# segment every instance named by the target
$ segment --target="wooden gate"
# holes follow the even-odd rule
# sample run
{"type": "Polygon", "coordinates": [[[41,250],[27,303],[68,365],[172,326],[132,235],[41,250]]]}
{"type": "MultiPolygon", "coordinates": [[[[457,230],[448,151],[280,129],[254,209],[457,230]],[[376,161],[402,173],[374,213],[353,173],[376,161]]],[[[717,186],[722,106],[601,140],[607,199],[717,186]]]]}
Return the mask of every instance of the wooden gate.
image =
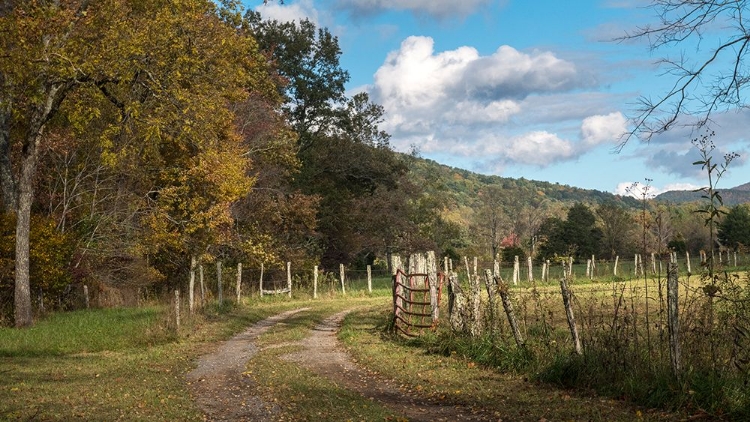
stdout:
{"type": "Polygon", "coordinates": [[[398,268],[393,276],[393,297],[394,313],[392,325],[394,330],[398,331],[408,336],[416,336],[422,330],[436,326],[443,281],[443,273],[435,273],[436,280],[431,280],[428,274],[417,273],[408,275],[398,268]]]}

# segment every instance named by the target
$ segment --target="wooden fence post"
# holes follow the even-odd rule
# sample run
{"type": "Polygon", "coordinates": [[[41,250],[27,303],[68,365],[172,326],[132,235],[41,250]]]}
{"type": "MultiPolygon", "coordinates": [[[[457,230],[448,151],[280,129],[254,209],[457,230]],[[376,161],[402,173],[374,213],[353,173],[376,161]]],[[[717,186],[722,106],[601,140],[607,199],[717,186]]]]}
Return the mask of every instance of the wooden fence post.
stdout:
{"type": "Polygon", "coordinates": [[[201,305],[202,307],[205,303],[205,294],[204,273],[204,269],[202,264],[199,264],[199,280],[200,284],[201,300],[201,305]]]}
{"type": "Polygon", "coordinates": [[[260,297],[262,297],[264,296],[263,289],[263,285],[264,267],[264,263],[261,263],[261,267],[259,281],[259,287],[260,293],[259,291],[260,297]]]}
{"type": "Polygon", "coordinates": [[[238,263],[237,265],[236,286],[236,303],[239,305],[241,301],[241,292],[242,270],[242,263],[238,263]]]}
{"type": "Polygon", "coordinates": [[[316,265],[314,266],[313,281],[313,298],[316,299],[317,297],[318,277],[318,266],[316,265]]]}
{"type": "Polygon", "coordinates": [[[372,294],[372,272],[371,265],[367,265],[367,279],[368,293],[372,294]]]}
{"type": "Polygon", "coordinates": [[[471,307],[471,319],[469,322],[469,330],[472,336],[478,336],[481,332],[480,328],[481,314],[481,294],[478,277],[475,272],[473,275],[469,270],[468,258],[464,257],[467,271],[469,278],[469,291],[471,307]]]}
{"type": "Polygon", "coordinates": [[[428,251],[426,255],[426,261],[427,273],[429,282],[432,325],[437,324],[439,317],[438,288],[439,280],[438,280],[436,256],[434,251],[428,251]]]}
{"type": "Polygon", "coordinates": [[[175,298],[174,305],[175,311],[175,315],[176,329],[179,329],[180,325],[180,299],[179,290],[175,290],[174,292],[175,298]]]}
{"type": "Polygon", "coordinates": [[[560,279],[560,283],[563,300],[569,327],[574,345],[575,353],[579,355],[583,354],[582,347],[573,311],[572,306],[571,293],[568,287],[567,281],[565,277],[560,279]]]}
{"type": "Polygon", "coordinates": [[[223,305],[223,295],[222,274],[222,265],[221,261],[217,260],[216,267],[217,274],[218,298],[219,305],[223,305]]]}
{"type": "Polygon", "coordinates": [[[689,251],[686,251],[686,259],[687,273],[689,277],[691,274],[691,267],[690,256],[689,251]]]}
{"type": "Polygon", "coordinates": [[[400,256],[396,255],[391,255],[391,264],[393,285],[392,289],[394,312],[392,323],[392,329],[396,329],[396,324],[403,308],[403,289],[401,285],[402,283],[401,277],[402,265],[400,256]]]}
{"type": "Polygon", "coordinates": [[[194,255],[191,258],[190,268],[189,285],[189,311],[192,316],[194,309],[194,297],[195,277],[195,273],[196,259],[194,255]]]}
{"type": "Polygon", "coordinates": [[[592,254],[591,259],[591,279],[593,279],[595,275],[596,267],[596,262],[595,255],[592,254]]]}
{"type": "Polygon", "coordinates": [[[500,279],[498,292],[499,292],[505,313],[514,336],[517,346],[520,348],[524,347],[525,343],[520,330],[514,311],[512,303],[509,297],[509,288],[507,284],[500,279]]]}
{"type": "Polygon", "coordinates": [[[513,279],[513,284],[517,286],[520,276],[519,274],[520,270],[519,257],[514,255],[513,279]]]}
{"type": "Polygon", "coordinates": [[[619,255],[617,255],[615,259],[614,267],[613,271],[613,275],[616,276],[617,276],[617,271],[619,260],[619,255]]]}
{"type": "Polygon", "coordinates": [[[569,256],[568,259],[569,270],[568,273],[569,276],[571,281],[572,281],[574,276],[573,271],[573,264],[574,258],[571,256],[569,256]]]}
{"type": "Polygon", "coordinates": [[[530,255],[527,259],[528,275],[528,282],[533,282],[533,264],[531,256],[530,255]]]}
{"type": "Polygon", "coordinates": [[[89,309],[90,307],[90,302],[88,286],[84,284],[83,288],[85,303],[86,309],[89,309]]]}
{"type": "Polygon", "coordinates": [[[491,271],[488,268],[485,272],[485,283],[488,295],[489,303],[490,326],[489,328],[491,333],[495,331],[497,327],[497,308],[496,304],[497,288],[497,277],[493,275],[491,271]]]}
{"type": "Polygon", "coordinates": [[[667,291],[668,313],[668,330],[670,350],[670,357],[672,370],[675,376],[679,377],[681,369],[681,362],[679,338],[678,286],[678,271],[677,264],[671,263],[668,270],[667,291]]]}
{"type": "Polygon", "coordinates": [[[458,275],[451,271],[448,277],[448,308],[450,325],[453,330],[459,332],[465,332],[467,328],[467,310],[466,312],[467,302],[466,297],[461,288],[458,281],[458,275]]]}
{"type": "Polygon", "coordinates": [[[345,286],[345,271],[344,264],[340,264],[340,281],[342,290],[342,294],[346,295],[345,286]]]}
{"type": "Polygon", "coordinates": [[[287,262],[287,283],[288,297],[292,299],[292,285],[291,266],[291,262],[287,262]]]}

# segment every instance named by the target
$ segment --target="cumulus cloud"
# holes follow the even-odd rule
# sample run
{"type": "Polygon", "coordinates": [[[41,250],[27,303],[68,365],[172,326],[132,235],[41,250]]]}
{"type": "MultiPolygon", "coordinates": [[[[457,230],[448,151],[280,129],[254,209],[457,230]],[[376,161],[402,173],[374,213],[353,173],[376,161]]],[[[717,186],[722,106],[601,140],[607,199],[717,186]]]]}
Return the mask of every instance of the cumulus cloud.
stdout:
{"type": "Polygon", "coordinates": [[[621,112],[615,112],[605,115],[596,115],[585,118],[582,123],[581,128],[581,137],[584,144],[588,147],[592,147],[604,143],[610,143],[620,140],[621,136],[627,132],[627,120],[621,112]]]}
{"type": "Polygon", "coordinates": [[[507,122],[521,111],[520,102],[530,95],[561,92],[588,85],[588,79],[580,75],[574,64],[559,58],[550,52],[538,51],[529,53],[521,52],[509,46],[502,46],[489,56],[481,56],[475,48],[467,46],[448,51],[435,53],[433,39],[429,37],[413,36],[404,40],[398,50],[389,53],[384,63],[374,75],[374,83],[369,89],[373,100],[383,105],[388,113],[387,128],[395,137],[421,133],[427,135],[433,133],[437,127],[454,124],[473,125],[501,124],[507,122]]]}
{"type": "Polygon", "coordinates": [[[560,58],[550,51],[521,52],[510,46],[501,46],[493,54],[482,56],[475,48],[466,46],[443,52],[435,52],[433,38],[413,36],[404,40],[399,49],[391,52],[375,74],[373,85],[366,87],[375,102],[383,105],[386,111],[384,129],[393,135],[392,143],[397,149],[407,150],[414,144],[424,153],[451,154],[469,158],[481,157],[479,165],[486,168],[499,168],[511,164],[544,167],[557,162],[572,160],[603,144],[616,142],[628,123],[621,112],[602,113],[606,108],[603,99],[580,90],[592,84],[591,77],[578,69],[574,63],[560,58]],[[571,128],[563,133],[551,133],[545,126],[562,121],[571,128]],[[528,127],[523,133],[517,130],[521,127],[528,127]],[[598,105],[589,106],[592,101],[598,105]]]}
{"type": "Polygon", "coordinates": [[[337,2],[338,7],[349,12],[353,16],[372,15],[392,10],[401,11],[408,11],[417,15],[426,15],[438,19],[463,18],[472,14],[483,7],[499,1],[495,0],[466,0],[460,1],[448,0],[339,0],[337,2]]]}

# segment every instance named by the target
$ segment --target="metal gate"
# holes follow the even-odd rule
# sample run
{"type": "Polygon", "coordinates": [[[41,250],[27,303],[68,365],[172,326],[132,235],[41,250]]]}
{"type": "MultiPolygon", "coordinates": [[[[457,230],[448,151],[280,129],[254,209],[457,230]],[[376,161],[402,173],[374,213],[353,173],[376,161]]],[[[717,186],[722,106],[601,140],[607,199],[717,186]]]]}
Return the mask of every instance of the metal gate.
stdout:
{"type": "Polygon", "coordinates": [[[437,280],[430,280],[428,274],[417,273],[413,274],[406,274],[399,268],[393,276],[393,295],[394,315],[392,325],[394,330],[398,331],[408,336],[416,336],[420,330],[431,328],[436,325],[444,275],[436,272],[437,280]]]}

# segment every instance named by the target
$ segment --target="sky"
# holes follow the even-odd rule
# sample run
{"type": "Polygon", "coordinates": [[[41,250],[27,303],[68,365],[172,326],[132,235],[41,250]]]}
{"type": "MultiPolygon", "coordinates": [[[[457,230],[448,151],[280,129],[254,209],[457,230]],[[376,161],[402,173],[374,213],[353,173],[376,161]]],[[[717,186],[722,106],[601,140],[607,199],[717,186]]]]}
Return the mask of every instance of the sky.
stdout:
{"type": "MultiPolygon", "coordinates": [[[[639,97],[658,98],[675,82],[658,63],[662,57],[700,57],[726,35],[724,27],[706,35],[700,45],[686,45],[652,51],[646,40],[616,41],[619,37],[658,20],[646,0],[298,0],[245,2],[245,7],[260,12],[263,18],[284,21],[308,19],[337,36],[342,50],[340,65],[350,73],[347,93],[368,92],[370,100],[383,106],[387,115],[380,128],[391,134],[391,147],[400,152],[418,151],[419,155],[443,164],[483,174],[543,181],[637,197],[647,184],[649,196],[673,189],[694,189],[707,185],[706,173],[693,163],[701,158],[691,141],[701,135],[681,126],[646,142],[631,138],[622,147],[622,134],[630,130],[639,97]]],[[[715,113],[713,162],[723,163],[725,153],[739,153],[719,182],[719,190],[750,182],[750,110],[715,113]]]]}

